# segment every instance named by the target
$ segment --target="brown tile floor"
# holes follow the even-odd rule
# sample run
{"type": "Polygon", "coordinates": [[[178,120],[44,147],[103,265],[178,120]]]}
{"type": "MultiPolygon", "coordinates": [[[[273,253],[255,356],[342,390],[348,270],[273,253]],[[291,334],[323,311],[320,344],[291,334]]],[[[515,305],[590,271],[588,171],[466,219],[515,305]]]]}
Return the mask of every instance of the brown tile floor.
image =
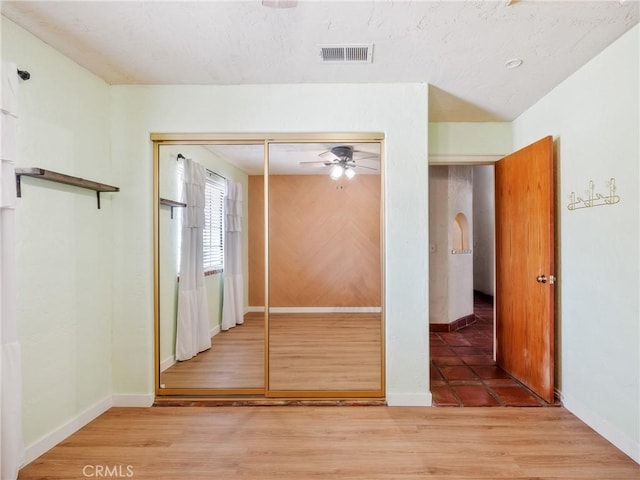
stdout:
{"type": "Polygon", "coordinates": [[[475,323],[455,332],[430,332],[431,366],[430,364],[431,389],[434,406],[505,406],[534,407],[559,405],[559,403],[549,404],[529,390],[495,364],[493,360],[493,298],[476,292],[474,296],[474,313],[477,319],[475,323]]]}

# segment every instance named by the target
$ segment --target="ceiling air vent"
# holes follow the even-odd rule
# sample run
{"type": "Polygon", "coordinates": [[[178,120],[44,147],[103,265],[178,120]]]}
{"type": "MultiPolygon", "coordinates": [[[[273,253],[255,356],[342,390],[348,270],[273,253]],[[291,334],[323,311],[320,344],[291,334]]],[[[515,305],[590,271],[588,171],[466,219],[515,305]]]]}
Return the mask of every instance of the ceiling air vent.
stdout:
{"type": "Polygon", "coordinates": [[[356,45],[319,45],[321,63],[372,63],[373,44],[358,44],[356,45]]]}

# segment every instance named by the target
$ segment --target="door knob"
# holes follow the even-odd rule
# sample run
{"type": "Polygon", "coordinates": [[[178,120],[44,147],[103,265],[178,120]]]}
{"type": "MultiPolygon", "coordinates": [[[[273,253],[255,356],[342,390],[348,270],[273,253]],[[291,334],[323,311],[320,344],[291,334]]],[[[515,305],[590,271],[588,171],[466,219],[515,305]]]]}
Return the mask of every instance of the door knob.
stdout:
{"type": "Polygon", "coordinates": [[[536,277],[536,281],[539,283],[547,283],[547,279],[546,275],[539,275],[536,277]]]}

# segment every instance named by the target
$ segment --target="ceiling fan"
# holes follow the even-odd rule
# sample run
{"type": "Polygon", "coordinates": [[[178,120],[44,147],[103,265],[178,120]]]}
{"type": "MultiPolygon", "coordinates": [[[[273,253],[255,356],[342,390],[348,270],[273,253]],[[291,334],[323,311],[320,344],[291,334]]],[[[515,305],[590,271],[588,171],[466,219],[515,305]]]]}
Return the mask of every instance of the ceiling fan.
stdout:
{"type": "Polygon", "coordinates": [[[349,179],[353,178],[356,173],[355,169],[360,168],[377,171],[380,168],[364,165],[360,162],[363,160],[379,161],[379,156],[374,153],[356,150],[350,145],[336,146],[318,155],[325,160],[318,161],[300,162],[301,166],[306,167],[332,167],[330,175],[332,179],[336,180],[344,175],[349,179]]]}

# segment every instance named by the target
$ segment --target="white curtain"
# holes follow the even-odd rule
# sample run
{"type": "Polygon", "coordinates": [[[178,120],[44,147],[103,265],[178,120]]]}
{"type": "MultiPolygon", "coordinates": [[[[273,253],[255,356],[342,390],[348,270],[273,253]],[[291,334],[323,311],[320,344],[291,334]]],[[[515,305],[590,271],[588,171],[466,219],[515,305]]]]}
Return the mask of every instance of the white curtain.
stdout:
{"type": "Polygon", "coordinates": [[[243,305],[242,244],[241,238],[242,224],[242,184],[227,181],[225,204],[225,232],[224,255],[224,276],[223,305],[221,329],[226,330],[243,323],[243,305]]]}
{"type": "Polygon", "coordinates": [[[16,302],[15,221],[16,190],[15,185],[15,162],[17,155],[17,97],[18,81],[16,65],[2,61],[2,83],[0,103],[1,113],[1,135],[0,154],[1,158],[0,179],[0,260],[1,350],[1,469],[0,473],[3,480],[12,480],[17,478],[19,468],[24,458],[24,448],[22,432],[22,417],[21,404],[22,378],[21,351],[17,336],[16,302]]]}
{"type": "Polygon", "coordinates": [[[206,290],[204,283],[203,252],[203,241],[205,194],[205,170],[203,166],[189,159],[184,159],[184,179],[183,200],[187,204],[182,217],[182,232],[180,273],[178,293],[178,304],[176,346],[176,360],[181,361],[190,359],[199,353],[210,348],[211,343],[206,290]]]}

